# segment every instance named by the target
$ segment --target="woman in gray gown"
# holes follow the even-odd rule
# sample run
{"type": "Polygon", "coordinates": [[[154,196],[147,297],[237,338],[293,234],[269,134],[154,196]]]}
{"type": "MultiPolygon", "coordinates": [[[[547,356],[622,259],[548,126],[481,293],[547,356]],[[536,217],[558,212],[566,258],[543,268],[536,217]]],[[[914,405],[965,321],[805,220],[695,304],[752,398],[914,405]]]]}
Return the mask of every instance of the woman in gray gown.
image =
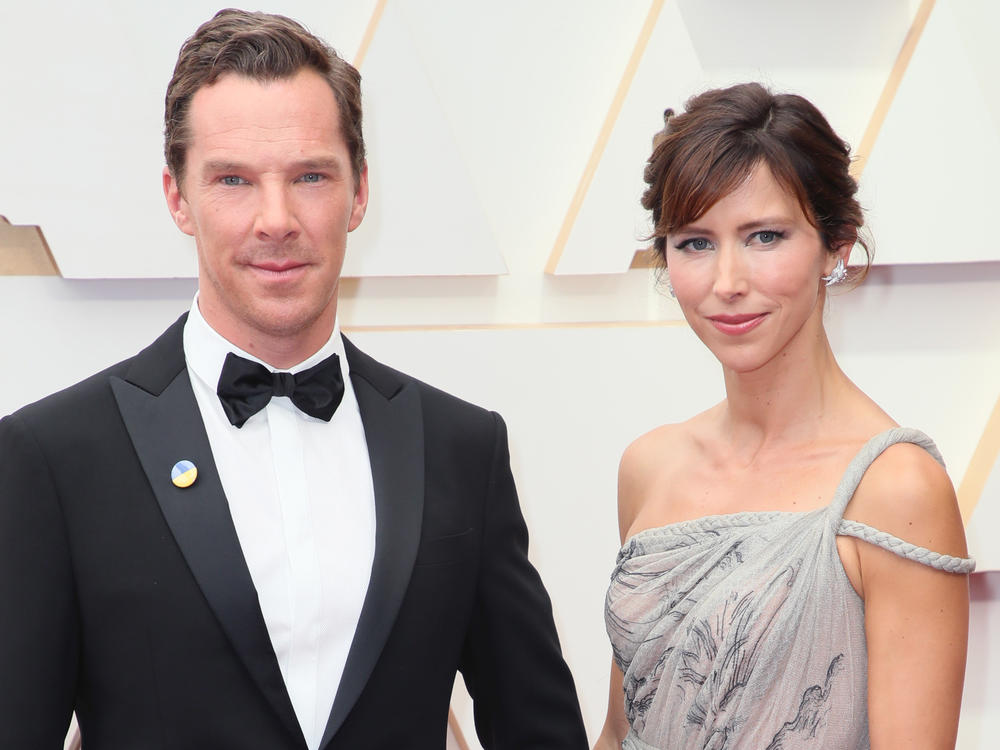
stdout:
{"type": "Polygon", "coordinates": [[[955,494],[933,442],[917,430],[901,428],[839,369],[824,330],[823,309],[828,288],[845,282],[847,262],[864,224],[846,147],[813,104],[796,95],[775,95],[753,83],[694,96],[681,116],[669,111],[647,166],[643,205],[652,212],[654,249],[665,267],[666,280],[692,329],[723,365],[725,400],[684,423],[665,425],[635,440],[622,456],[619,477],[619,516],[622,544],[606,601],[606,620],[614,654],[608,716],[597,749],[746,749],[953,748],[963,683],[968,621],[967,552],[955,494]]]}

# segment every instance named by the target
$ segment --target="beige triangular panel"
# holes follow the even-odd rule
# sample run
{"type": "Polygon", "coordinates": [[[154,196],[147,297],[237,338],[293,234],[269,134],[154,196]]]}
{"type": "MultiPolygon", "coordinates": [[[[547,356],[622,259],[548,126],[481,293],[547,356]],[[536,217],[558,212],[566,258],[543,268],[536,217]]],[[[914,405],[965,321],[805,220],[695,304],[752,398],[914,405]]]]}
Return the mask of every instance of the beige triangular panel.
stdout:
{"type": "Polygon", "coordinates": [[[908,68],[916,48],[919,43],[936,0],[921,0],[910,29],[902,45],[877,102],[864,133],[859,142],[853,144],[853,158],[851,166],[851,174],[857,179],[863,172],[874,144],[877,139],[886,116],[893,103],[900,84],[908,68]]]}
{"type": "Polygon", "coordinates": [[[778,92],[802,93],[821,109],[841,136],[853,143],[859,142],[915,14],[912,3],[902,0],[872,3],[855,0],[834,4],[779,3],[756,0],[736,4],[725,0],[678,0],[664,4],[595,173],[580,207],[556,266],[558,274],[620,273],[643,260],[634,256],[649,228],[647,215],[638,204],[643,191],[642,170],[650,152],[651,137],[662,125],[662,111],[668,106],[680,111],[688,97],[705,89],[756,79],[778,92]],[[833,39],[852,39],[849,53],[843,44],[830,44],[833,39]]]}
{"type": "Polygon", "coordinates": [[[448,730],[446,744],[446,750],[469,750],[469,746],[456,716],[453,710],[449,710],[448,721],[448,730]]]}
{"type": "Polygon", "coordinates": [[[1000,546],[996,542],[997,531],[1000,527],[1000,398],[998,400],[959,488],[959,500],[963,507],[963,516],[968,517],[967,532],[970,551],[977,561],[977,571],[1000,570],[1000,546]]]}
{"type": "Polygon", "coordinates": [[[60,275],[58,267],[38,227],[14,227],[4,217],[0,216],[0,275],[60,275]]]}
{"type": "Polygon", "coordinates": [[[876,242],[875,262],[883,264],[1000,261],[1000,244],[993,241],[998,197],[997,176],[1000,172],[1000,99],[995,80],[1000,67],[1000,50],[987,29],[1000,29],[1000,4],[978,0],[937,0],[861,176],[862,194],[876,242]],[[960,227],[958,232],[949,231],[946,227],[960,227]]]}

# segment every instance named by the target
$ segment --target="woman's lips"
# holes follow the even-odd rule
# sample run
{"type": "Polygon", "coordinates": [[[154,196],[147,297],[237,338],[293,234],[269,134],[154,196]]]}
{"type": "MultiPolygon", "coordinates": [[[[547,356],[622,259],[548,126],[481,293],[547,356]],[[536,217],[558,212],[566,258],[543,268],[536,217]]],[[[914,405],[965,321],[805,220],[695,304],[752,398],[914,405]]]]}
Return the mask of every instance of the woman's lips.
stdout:
{"type": "Polygon", "coordinates": [[[708,316],[709,321],[722,333],[735,336],[744,334],[752,330],[762,323],[768,313],[757,313],[755,314],[741,314],[737,315],[729,314],[708,316]]]}

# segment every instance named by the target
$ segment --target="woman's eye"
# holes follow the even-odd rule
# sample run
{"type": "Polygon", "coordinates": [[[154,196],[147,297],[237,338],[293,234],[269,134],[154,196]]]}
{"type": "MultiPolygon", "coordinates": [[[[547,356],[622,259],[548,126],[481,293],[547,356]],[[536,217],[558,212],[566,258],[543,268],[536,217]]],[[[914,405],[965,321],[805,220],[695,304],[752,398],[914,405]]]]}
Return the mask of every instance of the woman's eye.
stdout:
{"type": "Polygon", "coordinates": [[[701,237],[696,237],[685,240],[675,246],[680,250],[701,251],[705,251],[712,248],[712,244],[708,239],[701,237]]]}
{"type": "Polygon", "coordinates": [[[756,239],[760,244],[767,245],[772,244],[783,238],[784,234],[781,232],[774,230],[762,230],[755,233],[752,237],[756,239]]]}

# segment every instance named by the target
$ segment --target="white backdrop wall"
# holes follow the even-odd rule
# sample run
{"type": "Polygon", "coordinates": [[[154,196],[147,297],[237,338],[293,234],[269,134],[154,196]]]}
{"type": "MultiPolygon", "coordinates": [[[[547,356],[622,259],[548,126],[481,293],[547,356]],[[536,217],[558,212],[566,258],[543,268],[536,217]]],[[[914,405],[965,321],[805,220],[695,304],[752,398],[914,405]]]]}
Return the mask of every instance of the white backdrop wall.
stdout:
{"type": "MultiPolygon", "coordinates": [[[[627,270],[645,227],[637,206],[643,161],[663,108],[706,86],[755,77],[814,98],[848,141],[861,143],[891,71],[904,74],[860,182],[872,218],[879,265],[861,288],[828,301],[827,326],[843,369],[901,423],[924,429],[938,441],[956,485],[966,476],[1000,395],[1000,251],[990,239],[1000,138],[1000,94],[984,84],[1000,67],[980,28],[1000,28],[999,4],[977,0],[816,3],[756,0],[735,4],[717,0],[491,3],[419,0],[320,3],[289,0],[266,8],[298,17],[351,58],[373,28],[363,65],[373,186],[371,213],[349,244],[349,279],[343,283],[340,311],[343,327],[370,354],[503,414],[510,428],[513,465],[532,538],[532,555],[550,590],[567,659],[575,674],[588,729],[596,737],[605,713],[610,653],[602,620],[603,596],[617,550],[615,476],[620,452],[632,438],[658,424],[686,418],[723,395],[719,369],[645,270],[627,270]],[[930,12],[909,66],[897,66],[903,39],[928,8],[930,12]]],[[[143,347],[190,304],[194,263],[190,242],[172,227],[159,194],[161,96],[178,43],[217,8],[196,0],[174,3],[170,14],[98,0],[90,2],[4,7],[0,48],[0,103],[11,116],[0,118],[0,212],[16,224],[40,224],[67,278],[0,277],[0,414],[63,387],[143,347]],[[25,75],[24,29],[54,24],[67,58],[25,75]],[[126,73],[120,63],[122,32],[140,55],[126,73]]],[[[988,636],[1000,626],[1000,582],[982,575],[975,582],[968,678],[959,747],[994,749],[1000,742],[1000,652],[988,636]]],[[[1000,526],[1000,470],[994,469],[973,515],[969,538],[985,567],[1000,568],[994,533],[1000,526]]],[[[473,735],[469,701],[459,686],[454,703],[468,737],[473,735]]]]}

